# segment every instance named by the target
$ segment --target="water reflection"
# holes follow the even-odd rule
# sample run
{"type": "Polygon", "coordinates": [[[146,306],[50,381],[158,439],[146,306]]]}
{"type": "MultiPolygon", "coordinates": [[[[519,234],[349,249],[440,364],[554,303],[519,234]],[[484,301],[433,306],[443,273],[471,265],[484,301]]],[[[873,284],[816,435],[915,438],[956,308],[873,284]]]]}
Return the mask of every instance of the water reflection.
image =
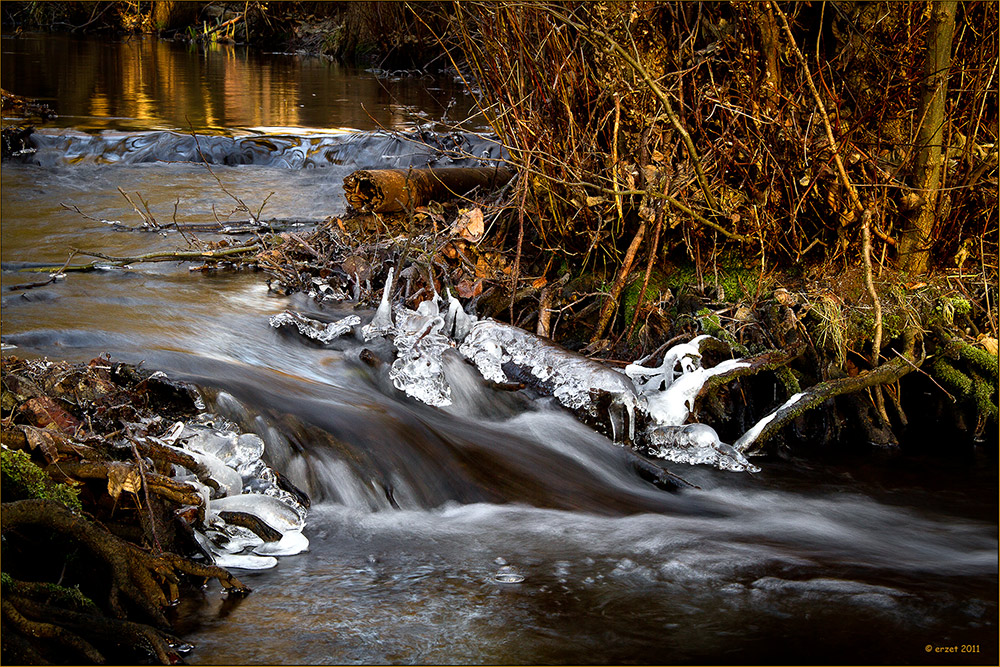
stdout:
{"type": "Polygon", "coordinates": [[[456,103],[449,116],[460,119],[469,116],[474,103],[459,85],[446,79],[425,77],[391,80],[323,58],[283,54],[263,54],[232,45],[212,45],[208,50],[146,37],[136,37],[116,43],[54,35],[2,36],[1,85],[9,91],[50,103],[59,115],[54,124],[93,131],[107,129],[213,129],[257,127],[348,127],[357,129],[404,128],[441,119],[452,99],[456,103]]]}

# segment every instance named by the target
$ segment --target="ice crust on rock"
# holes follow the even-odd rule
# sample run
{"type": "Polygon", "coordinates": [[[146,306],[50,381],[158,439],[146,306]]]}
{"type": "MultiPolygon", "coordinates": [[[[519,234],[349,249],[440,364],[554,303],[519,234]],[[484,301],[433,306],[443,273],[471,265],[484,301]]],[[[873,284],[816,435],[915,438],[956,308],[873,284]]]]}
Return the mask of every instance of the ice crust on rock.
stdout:
{"type": "Polygon", "coordinates": [[[295,326],[301,334],[309,338],[325,344],[350,332],[354,326],[360,325],[361,319],[356,315],[350,315],[331,323],[324,323],[290,310],[286,310],[269,318],[269,322],[272,327],[279,328],[283,326],[295,326]]]}
{"type": "Polygon", "coordinates": [[[634,438],[635,412],[640,403],[633,384],[626,375],[517,327],[486,319],[475,322],[459,348],[460,353],[472,362],[486,379],[499,383],[518,381],[517,377],[509,377],[504,368],[504,364],[512,364],[521,372],[529,374],[542,386],[547,388],[562,405],[573,410],[583,410],[593,418],[602,418],[598,405],[608,401],[613,439],[634,438]]]}
{"type": "Polygon", "coordinates": [[[278,499],[262,494],[240,494],[212,500],[210,509],[213,513],[225,511],[236,511],[251,514],[259,519],[275,530],[283,534],[293,531],[300,531],[304,525],[304,519],[300,512],[278,499]]]}
{"type": "Polygon", "coordinates": [[[175,478],[192,485],[205,502],[205,525],[194,526],[194,534],[200,544],[219,566],[247,569],[266,569],[277,565],[276,556],[292,555],[308,549],[308,539],[301,533],[305,523],[306,510],[293,495],[278,485],[278,477],[262,459],[265,449],[265,442],[255,433],[238,433],[228,422],[223,429],[197,423],[177,422],[159,440],[164,445],[185,453],[204,469],[201,474],[220,488],[215,492],[194,472],[174,463],[175,478]],[[252,515],[282,535],[281,539],[270,545],[248,528],[228,523],[220,517],[220,512],[233,511],[252,515]]]}
{"type": "Polygon", "coordinates": [[[736,471],[759,472],[760,468],[752,464],[732,446],[721,441],[715,430],[710,426],[698,423],[681,426],[661,426],[648,431],[648,445],[650,453],[657,457],[679,463],[694,464],[710,464],[723,470],[736,471]]]}
{"type": "Polygon", "coordinates": [[[253,553],[262,556],[288,556],[298,554],[308,549],[309,541],[307,537],[300,531],[290,531],[284,534],[280,540],[276,542],[264,542],[258,545],[253,549],[253,553]]]}

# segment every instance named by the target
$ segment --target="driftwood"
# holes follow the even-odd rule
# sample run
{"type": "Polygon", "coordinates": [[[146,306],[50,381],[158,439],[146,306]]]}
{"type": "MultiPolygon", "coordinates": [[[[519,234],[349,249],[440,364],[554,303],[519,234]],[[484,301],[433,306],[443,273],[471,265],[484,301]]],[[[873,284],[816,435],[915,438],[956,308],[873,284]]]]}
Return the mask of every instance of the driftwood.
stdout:
{"type": "Polygon", "coordinates": [[[359,170],[352,173],[344,179],[344,192],[350,205],[360,211],[384,213],[395,212],[424,205],[434,200],[442,201],[460,196],[477,187],[492,189],[505,184],[513,177],[515,171],[506,167],[471,167],[467,168],[430,168],[359,170]]]}

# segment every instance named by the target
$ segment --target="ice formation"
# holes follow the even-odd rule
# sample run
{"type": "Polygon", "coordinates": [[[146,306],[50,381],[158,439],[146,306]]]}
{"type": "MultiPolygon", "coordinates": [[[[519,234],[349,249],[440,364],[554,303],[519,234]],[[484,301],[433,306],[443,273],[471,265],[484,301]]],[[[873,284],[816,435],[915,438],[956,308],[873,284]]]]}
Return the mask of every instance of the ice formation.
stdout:
{"type": "Polygon", "coordinates": [[[715,430],[709,426],[701,424],[685,424],[704,385],[711,377],[747,366],[749,362],[737,359],[726,360],[707,370],[701,363],[700,343],[711,337],[700,336],[687,343],[682,343],[667,350],[661,365],[656,368],[649,368],[635,363],[626,367],[626,374],[636,380],[646,401],[646,409],[652,425],[646,434],[646,444],[650,453],[657,457],[676,462],[695,464],[710,464],[724,470],[758,472],[759,468],[751,463],[731,445],[722,442],[715,430]]]}
{"type": "Polygon", "coordinates": [[[510,363],[517,372],[529,374],[538,385],[548,390],[562,405],[575,411],[583,411],[593,418],[603,419],[602,406],[608,404],[608,413],[613,439],[620,440],[626,437],[631,441],[635,434],[635,415],[639,400],[632,381],[622,373],[519,328],[488,319],[475,322],[459,348],[460,353],[472,362],[486,379],[499,383],[506,383],[520,380],[517,376],[509,376],[503,367],[510,363]]]}
{"type": "Polygon", "coordinates": [[[445,326],[445,318],[440,316],[436,298],[422,302],[416,311],[401,307],[396,310],[396,324],[389,329],[393,334],[393,342],[397,350],[397,357],[390,370],[389,376],[395,387],[412,397],[434,406],[446,406],[451,404],[451,391],[446,379],[442,356],[445,351],[455,345],[442,331],[445,326]]]}
{"type": "Polygon", "coordinates": [[[679,375],[693,371],[700,367],[702,357],[699,346],[702,340],[710,338],[707,334],[697,337],[686,343],[677,344],[665,352],[663,361],[659,367],[651,368],[640,365],[640,361],[627,365],[624,373],[631,378],[641,393],[648,394],[661,389],[667,389],[679,375]]]}
{"type": "Polygon", "coordinates": [[[765,427],[778,416],[780,412],[789,410],[801,399],[807,395],[804,391],[794,394],[784,403],[772,412],[761,419],[735,442],[734,446],[738,451],[743,452],[747,451],[756,440],[765,427]]]}
{"type": "MultiPolygon", "coordinates": [[[[640,445],[654,456],[677,462],[713,465],[724,470],[758,472],[742,454],[767,422],[763,421],[732,446],[721,441],[714,429],[703,424],[686,424],[701,390],[710,378],[750,364],[735,358],[705,369],[702,364],[701,344],[714,339],[706,334],[669,348],[658,367],[643,366],[644,359],[634,362],[620,372],[517,327],[468,315],[458,300],[449,294],[446,310],[442,312],[442,300],[436,292],[413,311],[401,305],[392,306],[393,272],[390,268],[376,314],[360,331],[366,341],[379,337],[391,338],[397,352],[388,374],[395,388],[429,405],[442,407],[452,405],[452,390],[445,372],[445,355],[453,348],[473,364],[484,379],[500,384],[523,382],[552,395],[558,402],[590,422],[606,425],[614,441],[640,445]],[[637,423],[645,423],[637,443],[637,423]]],[[[286,312],[279,316],[281,324],[293,323],[305,334],[318,340],[329,331],[305,317],[286,312]]],[[[227,447],[219,447],[216,453],[224,455],[227,447]]],[[[268,550],[283,549],[273,545],[268,550]]]]}
{"type": "Polygon", "coordinates": [[[384,335],[390,331],[393,325],[392,318],[392,308],[390,299],[393,282],[393,276],[394,270],[390,267],[383,290],[383,295],[375,315],[369,324],[365,325],[362,329],[362,334],[365,341],[384,335]]]}
{"type": "Polygon", "coordinates": [[[695,423],[682,426],[661,426],[648,431],[648,447],[651,454],[660,458],[680,463],[713,465],[723,470],[738,471],[759,472],[760,468],[752,464],[732,446],[721,441],[716,431],[708,425],[695,423]]]}
{"type": "Polygon", "coordinates": [[[204,524],[195,526],[194,534],[199,543],[219,566],[249,569],[265,569],[277,565],[276,556],[294,555],[308,549],[308,539],[301,533],[305,525],[306,510],[293,494],[280,487],[277,476],[262,459],[265,449],[264,441],[254,433],[239,433],[229,428],[215,428],[203,424],[178,422],[158,440],[164,445],[190,456],[196,463],[197,470],[189,470],[175,463],[175,478],[191,485],[203,499],[206,512],[204,524]],[[229,512],[251,515],[271,530],[257,528],[264,533],[281,535],[279,539],[270,542],[249,528],[227,522],[222,515],[229,512]]]}
{"type": "Polygon", "coordinates": [[[357,315],[350,315],[332,323],[324,323],[289,310],[286,310],[269,318],[270,325],[276,328],[289,325],[295,326],[302,335],[325,344],[351,331],[354,326],[360,324],[361,320],[357,315]]]}

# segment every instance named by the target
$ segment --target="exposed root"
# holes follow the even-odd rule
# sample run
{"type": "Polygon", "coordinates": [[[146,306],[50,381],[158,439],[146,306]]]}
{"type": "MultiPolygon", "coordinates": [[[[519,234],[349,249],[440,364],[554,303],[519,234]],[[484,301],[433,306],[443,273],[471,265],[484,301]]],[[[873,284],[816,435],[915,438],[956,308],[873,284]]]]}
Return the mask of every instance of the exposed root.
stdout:
{"type": "Polygon", "coordinates": [[[916,360],[914,353],[917,330],[910,329],[904,334],[905,350],[900,357],[893,359],[870,371],[860,373],[855,376],[821,382],[792,397],[778,409],[762,419],[733,445],[740,453],[749,454],[759,453],[764,442],[800,414],[823,403],[829,399],[839,395],[853,393],[875,386],[894,383],[920,365],[924,359],[916,360]]]}

